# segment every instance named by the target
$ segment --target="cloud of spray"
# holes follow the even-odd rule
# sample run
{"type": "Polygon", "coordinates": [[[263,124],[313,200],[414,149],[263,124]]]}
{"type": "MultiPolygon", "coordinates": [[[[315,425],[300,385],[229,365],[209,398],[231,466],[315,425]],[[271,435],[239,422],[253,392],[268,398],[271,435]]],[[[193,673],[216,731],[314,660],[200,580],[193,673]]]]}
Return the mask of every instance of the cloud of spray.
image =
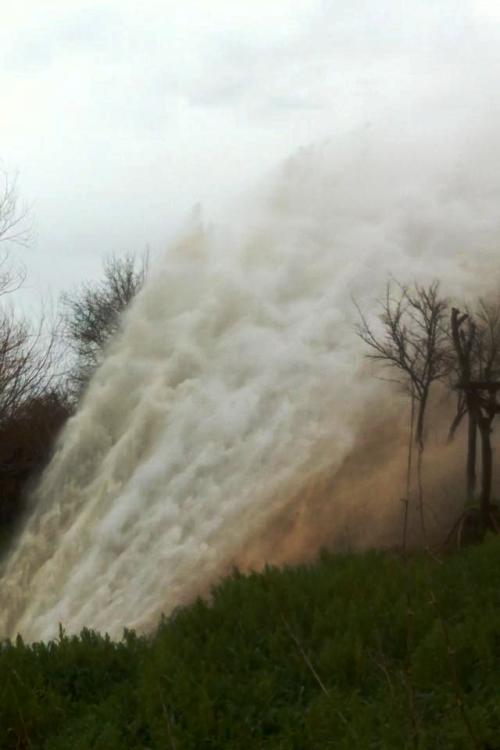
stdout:
{"type": "MultiPolygon", "coordinates": [[[[339,469],[318,474],[291,497],[286,507],[254,538],[248,539],[245,548],[239,551],[233,564],[244,570],[259,569],[265,564],[281,565],[307,561],[315,558],[321,548],[350,551],[372,547],[401,549],[403,536],[404,506],[410,425],[410,405],[402,399],[395,398],[392,403],[383,398],[380,404],[373,403],[360,426],[356,440],[339,469]]],[[[423,471],[424,487],[424,507],[427,531],[422,534],[414,463],[410,493],[407,543],[410,548],[427,543],[443,545],[464,507],[465,458],[466,446],[462,429],[450,444],[447,435],[454,413],[454,403],[442,394],[430,404],[423,471]]]]}
{"type": "MultiPolygon", "coordinates": [[[[120,636],[123,627],[144,627],[208,586],[232,564],[257,567],[266,561],[283,563],[313,556],[322,544],[355,547],[399,542],[407,430],[404,396],[367,368],[362,344],[355,335],[353,298],[370,311],[391,273],[398,279],[442,280],[446,294],[474,296],[496,283],[500,222],[500,172],[484,134],[465,129],[403,138],[402,132],[370,129],[297,154],[253,200],[233,209],[233,219],[224,227],[197,226],[152,269],[151,278],[125,318],[123,330],[93,380],[80,409],[64,431],[57,452],[33,498],[33,510],[17,545],[3,566],[0,635],[20,633],[31,639],[52,637],[60,621],[71,632],[88,625],[120,636]]],[[[457,458],[436,461],[433,450],[430,490],[444,480],[457,458]]]]}

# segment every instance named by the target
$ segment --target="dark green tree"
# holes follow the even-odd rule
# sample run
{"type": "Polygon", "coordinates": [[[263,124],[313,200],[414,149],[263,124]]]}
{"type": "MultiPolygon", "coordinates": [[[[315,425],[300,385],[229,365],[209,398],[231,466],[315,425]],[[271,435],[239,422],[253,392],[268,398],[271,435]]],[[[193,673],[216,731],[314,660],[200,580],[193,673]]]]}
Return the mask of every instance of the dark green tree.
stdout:
{"type": "Polygon", "coordinates": [[[106,347],[119,328],[122,315],[144,283],[148,265],[148,254],[138,256],[130,254],[121,257],[112,256],[103,263],[103,277],[98,283],[88,282],[72,293],[66,293],[62,296],[64,332],[73,356],[73,362],[68,374],[68,383],[71,394],[78,399],[94,371],[101,362],[106,347]]]}

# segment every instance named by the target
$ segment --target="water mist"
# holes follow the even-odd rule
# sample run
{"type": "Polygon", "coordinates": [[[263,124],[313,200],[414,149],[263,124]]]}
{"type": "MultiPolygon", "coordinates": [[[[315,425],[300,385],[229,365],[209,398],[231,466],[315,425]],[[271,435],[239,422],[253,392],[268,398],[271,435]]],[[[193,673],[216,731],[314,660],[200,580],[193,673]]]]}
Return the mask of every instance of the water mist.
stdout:
{"type": "Polygon", "coordinates": [[[458,134],[441,142],[422,136],[405,139],[387,131],[355,134],[300,153],[284,165],[257,194],[233,207],[231,219],[213,227],[196,220],[184,237],[153,266],[148,282],[123,320],[123,328],[91,382],[79,410],[65,428],[54,457],[33,496],[31,514],[12,553],[3,565],[0,636],[53,637],[60,621],[71,633],[87,625],[119,636],[124,627],[149,627],[164,613],[205,591],[232,564],[257,567],[267,560],[286,562],[312,553],[350,526],[356,543],[379,543],[386,518],[400,512],[406,400],[396,388],[374,377],[353,327],[356,315],[352,297],[370,313],[390,274],[401,280],[442,280],[445,293],[473,296],[496,284],[500,223],[500,174],[481,135],[458,134]],[[384,469],[376,479],[365,458],[375,429],[379,438],[369,451],[384,469]],[[363,523],[358,499],[372,493],[371,523],[363,523]],[[383,453],[394,439],[401,450],[383,453]]]}

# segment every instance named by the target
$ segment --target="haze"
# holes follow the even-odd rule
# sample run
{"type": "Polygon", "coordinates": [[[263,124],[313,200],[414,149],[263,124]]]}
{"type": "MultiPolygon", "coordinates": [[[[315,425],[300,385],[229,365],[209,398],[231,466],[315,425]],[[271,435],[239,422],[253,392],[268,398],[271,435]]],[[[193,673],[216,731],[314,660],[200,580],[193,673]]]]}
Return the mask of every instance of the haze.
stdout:
{"type": "Polygon", "coordinates": [[[26,0],[3,7],[0,31],[1,67],[0,157],[6,170],[19,173],[19,194],[30,207],[35,226],[33,241],[27,250],[17,249],[30,271],[28,294],[37,295],[49,288],[57,292],[98,273],[103,254],[140,251],[148,244],[154,253],[161,252],[198,202],[212,220],[234,194],[248,188],[301,146],[351,132],[399,119],[403,128],[432,128],[437,121],[459,123],[484,117],[497,115],[498,103],[493,99],[500,66],[499,7],[495,1],[440,0],[404,2],[353,0],[188,1],[60,0],[26,0]]]}

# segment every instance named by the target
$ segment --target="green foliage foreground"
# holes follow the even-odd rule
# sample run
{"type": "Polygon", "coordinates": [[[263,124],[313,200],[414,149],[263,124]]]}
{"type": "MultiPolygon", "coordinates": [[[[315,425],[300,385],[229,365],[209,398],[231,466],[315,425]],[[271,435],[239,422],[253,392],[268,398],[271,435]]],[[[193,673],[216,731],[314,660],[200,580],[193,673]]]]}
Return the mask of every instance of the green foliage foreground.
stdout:
{"type": "Polygon", "coordinates": [[[78,638],[61,635],[57,642],[4,644],[0,654],[0,748],[40,750],[150,750],[256,749],[277,750],[395,748],[451,748],[500,748],[500,540],[492,538],[482,545],[459,552],[440,564],[425,556],[414,558],[407,564],[387,552],[337,556],[325,553],[314,566],[283,570],[270,569],[247,577],[235,574],[214,590],[211,605],[200,601],[164,621],[155,635],[146,639],[128,631],[119,643],[85,629],[78,638]]]}

